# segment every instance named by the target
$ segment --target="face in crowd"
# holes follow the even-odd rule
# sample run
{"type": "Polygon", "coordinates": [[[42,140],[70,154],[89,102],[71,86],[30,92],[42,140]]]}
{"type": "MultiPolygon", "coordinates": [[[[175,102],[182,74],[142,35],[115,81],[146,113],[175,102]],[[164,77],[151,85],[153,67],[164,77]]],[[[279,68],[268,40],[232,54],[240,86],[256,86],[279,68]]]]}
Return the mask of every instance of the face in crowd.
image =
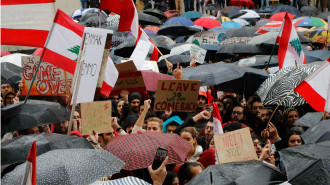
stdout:
{"type": "Polygon", "coordinates": [[[162,121],[160,119],[156,118],[151,118],[151,119],[147,121],[147,130],[145,131],[150,132],[163,133],[162,126],[162,121]]]}
{"type": "Polygon", "coordinates": [[[264,108],[263,103],[261,102],[255,101],[257,102],[253,102],[252,107],[252,113],[254,116],[258,116],[262,113],[261,112],[264,108]]]}
{"type": "Polygon", "coordinates": [[[130,102],[130,106],[131,110],[135,113],[138,113],[139,109],[140,100],[138,99],[133,99],[131,103],[130,102]]]}
{"type": "Polygon", "coordinates": [[[205,127],[205,138],[207,139],[211,139],[213,137],[214,133],[214,123],[210,121],[208,122],[207,123],[205,127]]]}
{"type": "Polygon", "coordinates": [[[239,106],[236,106],[235,108],[234,106],[231,116],[232,121],[240,122],[244,121],[245,117],[244,112],[244,108],[239,106]]]}
{"type": "Polygon", "coordinates": [[[166,126],[166,133],[171,133],[172,135],[178,126],[176,125],[170,124],[166,126]]]}
{"type": "Polygon", "coordinates": [[[13,90],[11,85],[9,84],[1,84],[1,94],[3,95],[8,91],[12,91],[13,90]]]}
{"type": "Polygon", "coordinates": [[[288,125],[292,127],[294,126],[294,124],[299,118],[298,111],[297,113],[294,109],[293,111],[291,111],[288,113],[287,124],[288,125]]]}

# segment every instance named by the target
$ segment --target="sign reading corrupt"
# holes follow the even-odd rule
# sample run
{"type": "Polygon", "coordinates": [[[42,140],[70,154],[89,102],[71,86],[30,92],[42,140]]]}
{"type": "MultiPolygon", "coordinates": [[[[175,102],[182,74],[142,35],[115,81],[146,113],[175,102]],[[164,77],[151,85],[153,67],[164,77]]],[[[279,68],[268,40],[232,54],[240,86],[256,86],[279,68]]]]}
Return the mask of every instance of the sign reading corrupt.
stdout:
{"type": "Polygon", "coordinates": [[[198,93],[200,85],[200,81],[182,80],[158,80],[157,88],[156,93],[156,97],[154,107],[154,111],[162,111],[169,110],[170,106],[172,109],[172,111],[190,112],[196,110],[198,95],[198,93]]]}
{"type": "MultiPolygon", "coordinates": [[[[64,70],[61,69],[53,65],[46,62],[42,61],[35,80],[33,84],[32,84],[32,80],[37,68],[40,58],[39,56],[22,56],[22,66],[25,71],[24,71],[22,75],[22,79],[24,86],[22,89],[22,95],[27,95],[28,89],[32,86],[31,90],[30,95],[35,96],[61,96],[66,95],[66,86],[64,70]]],[[[67,73],[68,88],[70,89],[73,76],[72,74],[67,73]]]]}
{"type": "Polygon", "coordinates": [[[244,128],[238,130],[214,136],[214,140],[218,158],[219,163],[221,164],[230,162],[243,161],[255,159],[258,160],[254,147],[249,129],[250,128],[244,128]]]}
{"type": "Polygon", "coordinates": [[[97,133],[104,133],[113,132],[113,129],[111,125],[111,101],[95,101],[97,102],[81,103],[81,119],[83,124],[82,125],[82,133],[83,135],[87,135],[92,134],[94,129],[97,133]]]}

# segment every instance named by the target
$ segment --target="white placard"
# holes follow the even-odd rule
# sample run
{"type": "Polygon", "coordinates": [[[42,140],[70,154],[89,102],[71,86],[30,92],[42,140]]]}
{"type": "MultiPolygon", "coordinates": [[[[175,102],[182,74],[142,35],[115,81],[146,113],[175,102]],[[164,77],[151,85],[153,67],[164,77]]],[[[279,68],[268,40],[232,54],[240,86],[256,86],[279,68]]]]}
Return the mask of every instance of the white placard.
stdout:
{"type": "MultiPolygon", "coordinates": [[[[85,27],[84,33],[86,34],[84,44],[80,61],[83,62],[83,66],[81,74],[81,78],[77,98],[77,103],[93,102],[94,98],[95,92],[98,79],[102,62],[103,55],[105,47],[107,34],[113,32],[110,30],[95,28],[85,27]]],[[[76,68],[76,73],[78,70],[76,68]]],[[[77,90],[76,88],[73,89],[77,90]]],[[[77,82],[76,85],[77,87],[77,82]]]]}
{"type": "Polygon", "coordinates": [[[197,64],[198,63],[203,64],[204,62],[204,61],[206,54],[207,51],[206,50],[195,45],[192,45],[190,49],[191,62],[192,61],[194,60],[197,64]]]}
{"type": "Polygon", "coordinates": [[[150,46],[151,48],[151,43],[148,41],[139,40],[139,41],[136,46],[136,47],[133,52],[129,60],[133,60],[133,61],[135,65],[138,70],[141,70],[142,67],[148,53],[150,46]]]}
{"type": "Polygon", "coordinates": [[[151,70],[155,72],[158,72],[159,74],[158,64],[157,66],[157,61],[151,61],[146,60],[143,64],[141,70],[151,70]]]}

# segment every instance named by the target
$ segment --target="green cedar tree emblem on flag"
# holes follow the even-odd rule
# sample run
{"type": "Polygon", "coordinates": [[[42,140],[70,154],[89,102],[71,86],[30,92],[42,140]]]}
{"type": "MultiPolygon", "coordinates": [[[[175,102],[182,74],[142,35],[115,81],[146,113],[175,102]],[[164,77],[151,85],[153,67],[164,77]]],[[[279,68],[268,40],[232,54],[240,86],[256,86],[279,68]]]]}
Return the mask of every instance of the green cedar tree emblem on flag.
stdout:
{"type": "Polygon", "coordinates": [[[197,45],[200,46],[200,44],[196,38],[192,43],[197,45]]]}
{"type": "Polygon", "coordinates": [[[289,42],[290,43],[293,48],[294,46],[294,48],[297,52],[300,58],[300,54],[302,49],[301,44],[298,38],[295,39],[289,42]]]}
{"type": "Polygon", "coordinates": [[[81,46],[77,45],[67,50],[77,55],[77,57],[74,61],[78,62],[77,61],[80,47],[81,46]]]}

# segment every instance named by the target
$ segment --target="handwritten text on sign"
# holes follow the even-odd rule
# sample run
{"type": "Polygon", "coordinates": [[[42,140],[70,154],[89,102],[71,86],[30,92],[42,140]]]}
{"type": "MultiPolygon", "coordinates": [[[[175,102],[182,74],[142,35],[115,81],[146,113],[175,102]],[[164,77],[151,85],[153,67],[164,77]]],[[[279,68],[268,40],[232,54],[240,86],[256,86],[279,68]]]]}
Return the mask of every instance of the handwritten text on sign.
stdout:
{"type": "MultiPolygon", "coordinates": [[[[53,65],[46,62],[42,61],[35,80],[31,90],[30,95],[35,96],[57,96],[66,95],[66,84],[65,79],[64,70],[61,69],[53,65]]],[[[22,66],[25,70],[22,75],[22,78],[24,86],[22,89],[22,95],[26,95],[31,85],[33,77],[36,71],[40,58],[39,56],[22,56],[22,66]]],[[[72,74],[67,73],[68,87],[71,87],[72,78],[73,78],[72,74]]]]}
{"type": "Polygon", "coordinates": [[[169,108],[172,108],[172,111],[177,111],[188,112],[195,111],[196,109],[196,104],[198,97],[198,93],[200,85],[200,81],[180,80],[159,80],[157,85],[156,98],[154,106],[154,110],[156,111],[160,111],[169,110],[169,108]]]}
{"type": "Polygon", "coordinates": [[[111,125],[111,101],[96,101],[98,102],[82,103],[81,105],[81,109],[82,129],[82,134],[84,135],[92,134],[94,129],[97,133],[104,133],[113,132],[113,129],[111,125]]]}
{"type": "Polygon", "coordinates": [[[129,91],[130,92],[137,92],[146,90],[146,89],[143,77],[141,71],[134,71],[136,72],[120,73],[114,88],[111,93],[111,95],[119,94],[124,89],[129,91]]]}
{"type": "Polygon", "coordinates": [[[193,38],[193,43],[199,45],[214,45],[219,44],[226,39],[225,33],[214,31],[207,31],[205,32],[200,32],[195,34],[193,38]]]}
{"type": "Polygon", "coordinates": [[[220,164],[224,163],[240,161],[252,160],[253,159],[258,159],[256,154],[249,129],[250,128],[245,128],[237,130],[218,135],[215,135],[214,138],[217,154],[220,164]]]}

